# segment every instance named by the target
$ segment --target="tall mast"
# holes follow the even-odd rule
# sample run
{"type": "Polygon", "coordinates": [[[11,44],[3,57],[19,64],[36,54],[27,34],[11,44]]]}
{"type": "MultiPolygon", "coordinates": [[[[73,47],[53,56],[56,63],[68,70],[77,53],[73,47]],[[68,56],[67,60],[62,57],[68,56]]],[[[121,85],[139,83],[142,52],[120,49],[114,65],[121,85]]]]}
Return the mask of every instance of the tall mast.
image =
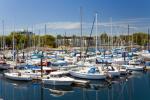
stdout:
{"type": "Polygon", "coordinates": [[[82,7],[80,7],[80,26],[81,30],[80,43],[80,59],[82,59],[82,56],[81,58],[82,54],[82,34],[83,36],[82,31],[82,7]]]}
{"type": "Polygon", "coordinates": [[[3,48],[3,39],[1,34],[1,52],[3,48]]]}
{"type": "Polygon", "coordinates": [[[97,14],[98,16],[97,12],[95,18],[96,16],[96,58],[97,56],[97,24],[98,26],[97,21],[97,14]]]}
{"type": "Polygon", "coordinates": [[[129,45],[130,39],[129,34],[129,30],[130,32],[129,27],[129,23],[128,25],[128,37],[127,35],[128,39],[128,47],[129,45]]]}
{"type": "Polygon", "coordinates": [[[3,42],[2,41],[3,45],[3,51],[5,48],[5,44],[4,31],[4,20],[2,20],[3,32],[2,40],[3,42]]]}
{"type": "Polygon", "coordinates": [[[34,38],[34,33],[33,24],[32,27],[32,33],[31,38],[32,44],[31,42],[32,46],[30,47],[34,47],[34,41],[33,36],[34,38]]]}
{"type": "Polygon", "coordinates": [[[112,18],[110,18],[111,29],[111,33],[110,31],[112,38],[112,49],[114,44],[113,43],[113,39],[112,28],[112,18]]]}
{"type": "Polygon", "coordinates": [[[36,37],[34,28],[33,29],[34,40],[34,50],[36,50],[36,37]]]}
{"type": "Polygon", "coordinates": [[[133,27],[132,37],[131,35],[132,39],[131,46],[132,49],[134,45],[134,31],[135,31],[133,27]]]}
{"type": "Polygon", "coordinates": [[[127,44],[128,42],[127,48],[129,48],[128,50],[130,50],[130,41],[129,32],[130,34],[129,30],[130,32],[129,23],[128,25],[128,29],[127,33],[128,31],[127,39],[128,37],[127,41],[128,39],[127,44]]]}
{"type": "Polygon", "coordinates": [[[64,38],[64,42],[65,50],[67,45],[67,40],[66,33],[65,31],[64,38]]]}
{"type": "Polygon", "coordinates": [[[14,31],[12,35],[13,35],[13,61],[15,61],[15,42],[14,38],[15,30],[15,25],[14,27],[14,31]]]}
{"type": "Polygon", "coordinates": [[[39,32],[38,42],[39,50],[41,45],[40,42],[41,42],[40,39],[40,29],[39,32]]]}
{"type": "Polygon", "coordinates": [[[149,29],[148,27],[148,50],[150,50],[150,48],[149,44],[150,40],[149,41],[150,38],[149,33],[149,29]]]}
{"type": "Polygon", "coordinates": [[[45,23],[45,34],[44,43],[44,47],[46,44],[46,37],[47,29],[47,25],[45,23]]]}

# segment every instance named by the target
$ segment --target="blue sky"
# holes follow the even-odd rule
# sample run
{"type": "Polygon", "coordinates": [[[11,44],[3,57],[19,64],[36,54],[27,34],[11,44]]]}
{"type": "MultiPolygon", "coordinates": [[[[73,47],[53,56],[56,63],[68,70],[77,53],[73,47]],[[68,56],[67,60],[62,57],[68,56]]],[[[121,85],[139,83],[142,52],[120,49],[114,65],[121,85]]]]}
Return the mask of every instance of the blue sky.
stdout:
{"type": "MultiPolygon", "coordinates": [[[[150,22],[150,0],[0,0],[0,21],[4,20],[5,22],[5,33],[9,33],[9,32],[14,30],[14,26],[15,26],[15,30],[20,30],[25,29],[32,30],[32,29],[36,32],[40,31],[42,34],[44,31],[44,24],[47,24],[47,29],[48,33],[53,34],[64,34],[65,32],[69,35],[70,34],[79,34],[80,32],[80,7],[84,8],[83,9],[83,30],[84,34],[89,34],[90,32],[91,24],[93,20],[96,11],[97,13],[98,11],[98,18],[99,24],[98,29],[99,33],[104,32],[110,33],[110,18],[112,18],[113,32],[111,33],[115,34],[126,33],[127,29],[127,25],[130,24],[131,28],[131,33],[134,31],[146,31],[149,26],[150,22]]],[[[2,29],[2,25],[0,25],[0,29],[2,29]]]]}

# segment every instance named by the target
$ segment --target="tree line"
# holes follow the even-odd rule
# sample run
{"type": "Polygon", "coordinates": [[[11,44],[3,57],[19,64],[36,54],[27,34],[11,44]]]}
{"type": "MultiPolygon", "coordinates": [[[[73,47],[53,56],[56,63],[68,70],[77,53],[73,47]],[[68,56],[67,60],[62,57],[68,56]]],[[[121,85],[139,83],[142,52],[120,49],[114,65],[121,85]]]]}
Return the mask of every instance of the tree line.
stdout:
{"type": "MultiPolygon", "coordinates": [[[[14,41],[15,47],[19,49],[23,49],[29,47],[53,47],[53,48],[58,46],[57,43],[58,40],[64,40],[64,44],[61,45],[69,46],[71,44],[69,40],[70,39],[72,39],[72,41],[75,41],[76,38],[80,38],[80,36],[73,35],[71,36],[65,36],[57,35],[56,37],[52,35],[35,35],[37,34],[30,32],[24,31],[22,32],[11,32],[9,35],[5,36],[0,36],[0,45],[1,49],[3,48],[7,48],[12,49],[13,45],[13,41],[14,41]]],[[[149,35],[147,33],[141,32],[137,32],[130,35],[124,35],[114,36],[116,35],[110,36],[109,34],[105,33],[103,33],[99,34],[98,39],[99,42],[103,44],[103,43],[107,44],[109,43],[113,44],[121,42],[125,43],[123,44],[126,45],[130,45],[131,43],[134,44],[142,46],[147,45],[149,42],[149,35]]],[[[94,42],[95,36],[93,36],[89,38],[88,36],[84,36],[82,39],[86,37],[87,41],[91,40],[89,39],[93,39],[94,42]]]]}
{"type": "Polygon", "coordinates": [[[0,46],[1,48],[5,48],[12,49],[13,47],[13,42],[15,46],[15,48],[19,49],[23,49],[29,47],[46,47],[44,46],[48,47],[46,46],[51,47],[55,47],[55,40],[56,38],[54,36],[50,35],[35,35],[35,34],[31,32],[24,31],[22,32],[11,32],[9,35],[5,36],[0,36],[0,46]]]}
{"type": "MultiPolygon", "coordinates": [[[[106,33],[101,33],[97,36],[97,41],[99,45],[104,45],[102,44],[109,45],[119,45],[117,44],[121,45],[121,44],[126,46],[135,45],[144,46],[148,44],[149,43],[149,39],[150,35],[149,37],[148,33],[141,32],[137,32],[135,33],[134,33],[126,35],[122,34],[118,35],[113,35],[113,36],[106,33]]],[[[82,37],[74,35],[70,36],[65,36],[57,35],[57,39],[62,41],[59,43],[62,45],[69,45],[73,44],[71,45],[79,44],[78,47],[81,43],[80,39],[82,39],[82,43],[86,41],[86,44],[89,43],[94,46],[96,41],[96,39],[95,41],[96,37],[94,36],[91,37],[87,36],[88,35],[82,37]],[[68,41],[70,39],[73,41],[68,41]],[[77,41],[79,42],[76,42],[77,41]],[[73,43],[70,43],[71,42],[73,43]]]]}

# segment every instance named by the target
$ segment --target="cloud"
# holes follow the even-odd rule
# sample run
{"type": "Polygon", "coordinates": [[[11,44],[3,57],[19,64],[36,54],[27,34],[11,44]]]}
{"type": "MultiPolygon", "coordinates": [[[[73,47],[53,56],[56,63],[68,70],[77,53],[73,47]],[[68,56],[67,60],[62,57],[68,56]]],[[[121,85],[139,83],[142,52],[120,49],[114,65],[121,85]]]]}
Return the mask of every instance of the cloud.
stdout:
{"type": "Polygon", "coordinates": [[[46,24],[47,28],[50,29],[57,30],[55,29],[68,30],[79,29],[80,27],[80,23],[78,22],[50,22],[46,23],[44,23],[36,25],[36,28],[44,28],[44,25],[46,24]]]}
{"type": "MultiPolygon", "coordinates": [[[[66,32],[71,33],[80,33],[80,21],[75,21],[77,22],[71,21],[58,21],[54,22],[48,22],[42,23],[31,25],[18,25],[15,30],[18,31],[27,30],[32,31],[38,34],[40,29],[41,34],[45,32],[44,30],[45,28],[45,23],[47,27],[47,32],[54,33],[62,33],[66,32]]],[[[111,23],[112,25],[113,31],[114,34],[119,31],[127,31],[128,25],[129,23],[130,27],[130,30],[139,31],[147,31],[147,29],[150,25],[150,18],[135,18],[131,19],[127,19],[117,20],[112,20],[112,23],[109,21],[104,22],[102,21],[98,22],[98,31],[101,32],[106,32],[110,33],[111,23]]],[[[83,22],[83,33],[87,33],[86,34],[90,33],[91,28],[93,23],[91,22],[85,22],[87,21],[83,22]]],[[[11,33],[9,32],[14,31],[14,25],[5,27],[5,33],[11,33]]],[[[2,30],[0,26],[0,28],[0,33],[2,30]]],[[[94,33],[95,32],[95,28],[94,28],[93,32],[94,33]]]]}
{"type": "MultiPolygon", "coordinates": [[[[54,30],[75,30],[80,29],[80,22],[73,22],[69,21],[65,21],[63,22],[48,22],[44,23],[36,24],[34,28],[36,30],[43,30],[46,23],[47,26],[47,29],[54,30]]],[[[150,18],[134,18],[132,19],[127,19],[116,21],[112,20],[112,27],[115,28],[119,28],[126,29],[128,26],[129,23],[131,29],[142,28],[141,26],[145,27],[146,25],[147,27],[147,22],[149,25],[150,21],[150,18]]],[[[111,26],[111,25],[110,21],[106,21],[108,22],[98,22],[98,27],[103,28],[110,28],[111,26]]],[[[92,26],[92,22],[83,22],[83,29],[86,30],[90,30],[92,26]]]]}

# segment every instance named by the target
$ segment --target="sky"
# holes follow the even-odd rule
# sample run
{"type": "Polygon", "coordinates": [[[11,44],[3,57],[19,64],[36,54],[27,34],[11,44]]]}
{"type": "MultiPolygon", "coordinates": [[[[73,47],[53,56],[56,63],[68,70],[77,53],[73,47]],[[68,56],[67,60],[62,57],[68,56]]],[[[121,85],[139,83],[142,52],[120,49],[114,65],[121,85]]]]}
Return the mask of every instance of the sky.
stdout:
{"type": "MultiPolygon", "coordinates": [[[[96,11],[98,15],[98,33],[100,34],[104,32],[115,35],[120,34],[125,34],[127,33],[127,29],[128,23],[130,26],[130,33],[136,32],[140,31],[147,32],[147,29],[150,25],[150,0],[0,0],[0,31],[2,34],[3,28],[2,22],[4,19],[4,34],[8,34],[12,31],[26,30],[33,31],[38,34],[43,34],[45,25],[46,23],[47,30],[47,34],[55,35],[58,34],[62,34],[62,35],[66,33],[68,35],[76,34],[80,35],[80,8],[82,8],[83,35],[89,35],[91,30],[93,20],[94,20],[95,15],[96,11]],[[112,30],[111,32],[111,28],[112,26],[112,30]]],[[[93,30],[93,35],[95,32],[95,30],[93,30]]]]}

